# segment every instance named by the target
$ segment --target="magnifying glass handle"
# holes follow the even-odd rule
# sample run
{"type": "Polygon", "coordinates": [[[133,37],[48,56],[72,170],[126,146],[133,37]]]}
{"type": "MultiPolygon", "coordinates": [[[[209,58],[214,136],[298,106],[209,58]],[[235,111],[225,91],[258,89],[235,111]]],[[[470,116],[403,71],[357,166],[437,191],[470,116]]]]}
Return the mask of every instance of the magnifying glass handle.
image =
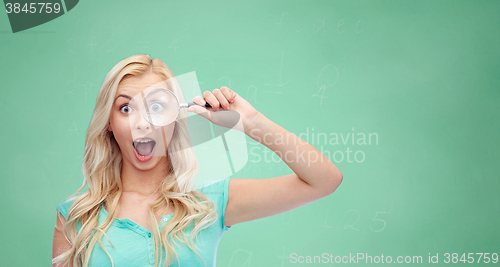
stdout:
{"type": "MultiPolygon", "coordinates": [[[[204,107],[209,108],[213,107],[208,103],[207,102],[204,106],[204,107]]],[[[187,106],[188,108],[193,105],[198,105],[195,103],[188,103],[187,106]]]]}

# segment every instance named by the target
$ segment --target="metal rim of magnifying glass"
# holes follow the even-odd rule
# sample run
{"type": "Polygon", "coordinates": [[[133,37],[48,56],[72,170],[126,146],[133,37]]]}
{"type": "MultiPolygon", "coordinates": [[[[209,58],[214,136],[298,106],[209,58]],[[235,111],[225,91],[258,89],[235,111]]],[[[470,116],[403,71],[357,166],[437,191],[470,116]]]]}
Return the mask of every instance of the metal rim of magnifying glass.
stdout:
{"type": "Polygon", "coordinates": [[[164,126],[171,124],[172,122],[176,120],[180,112],[181,105],[177,97],[171,90],[164,88],[156,88],[150,91],[143,97],[141,107],[141,112],[146,121],[148,121],[150,124],[161,127],[164,126]],[[147,99],[147,96],[152,93],[155,92],[160,91],[162,90],[167,91],[172,95],[174,96],[178,104],[178,108],[177,113],[173,120],[168,123],[161,125],[154,124],[149,120],[148,119],[145,110],[144,103],[144,99],[147,99]]]}

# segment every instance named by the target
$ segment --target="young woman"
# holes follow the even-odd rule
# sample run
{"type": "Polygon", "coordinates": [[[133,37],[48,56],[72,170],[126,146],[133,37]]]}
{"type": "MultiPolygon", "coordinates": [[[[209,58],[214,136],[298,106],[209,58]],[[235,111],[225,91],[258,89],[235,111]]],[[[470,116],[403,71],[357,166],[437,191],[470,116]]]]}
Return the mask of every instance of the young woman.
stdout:
{"type": "Polygon", "coordinates": [[[293,170],[293,174],[265,179],[227,179],[191,186],[198,170],[198,165],[191,144],[185,119],[187,114],[185,109],[181,109],[179,118],[171,124],[161,127],[149,124],[140,114],[140,103],[143,95],[153,88],[161,87],[170,89],[175,95],[181,96],[182,92],[170,82],[174,76],[169,68],[159,59],[152,59],[147,55],[137,55],[124,59],[112,68],[103,82],[86,138],[83,164],[84,184],[75,194],[61,202],[57,208],[57,219],[53,242],[53,266],[171,266],[215,266],[217,246],[221,237],[232,225],[278,214],[297,208],[333,193],[342,181],[342,174],[331,161],[312,146],[270,120],[254,108],[237,93],[226,87],[203,92],[203,97],[197,96],[192,100],[197,104],[188,109],[219,125],[225,126],[224,116],[217,115],[229,110],[239,113],[241,130],[251,138],[261,143],[273,151],[293,170]],[[207,102],[213,108],[204,108],[207,102]],[[81,191],[88,184],[88,191],[81,191]]]}

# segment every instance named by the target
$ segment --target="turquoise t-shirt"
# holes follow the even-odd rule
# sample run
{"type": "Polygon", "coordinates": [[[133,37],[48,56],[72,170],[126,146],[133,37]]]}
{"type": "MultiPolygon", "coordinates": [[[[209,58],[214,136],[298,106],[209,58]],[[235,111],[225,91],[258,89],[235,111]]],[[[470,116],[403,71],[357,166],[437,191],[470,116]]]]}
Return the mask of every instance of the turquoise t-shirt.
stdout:
{"type": "MultiPolygon", "coordinates": [[[[174,246],[180,260],[174,260],[173,264],[168,266],[178,266],[179,261],[181,266],[215,266],[217,249],[220,240],[225,231],[231,228],[224,225],[224,214],[228,198],[229,177],[219,181],[210,181],[194,186],[194,189],[201,192],[215,203],[217,207],[217,220],[212,225],[198,233],[194,242],[202,259],[187,246],[177,241],[178,246],[174,246]]],[[[111,246],[104,235],[101,241],[112,258],[115,267],[121,267],[125,266],[136,267],[154,266],[155,255],[153,249],[151,231],[141,226],[126,218],[120,220],[116,218],[106,233],[114,247],[111,246]]],[[[102,267],[112,266],[108,256],[98,243],[95,244],[89,260],[89,267],[95,266],[102,267]]],[[[57,207],[65,219],[69,208],[73,201],[62,204],[63,200],[57,207]]],[[[171,219],[173,214],[163,216],[159,224],[160,232],[168,220],[171,219]]],[[[99,224],[103,223],[107,214],[106,210],[102,207],[99,216],[99,224]]],[[[192,223],[186,230],[186,236],[189,241],[189,234],[193,227],[192,223]]],[[[82,226],[79,223],[77,230],[82,226]]],[[[165,251],[163,248],[163,254],[165,258],[165,251]]]]}

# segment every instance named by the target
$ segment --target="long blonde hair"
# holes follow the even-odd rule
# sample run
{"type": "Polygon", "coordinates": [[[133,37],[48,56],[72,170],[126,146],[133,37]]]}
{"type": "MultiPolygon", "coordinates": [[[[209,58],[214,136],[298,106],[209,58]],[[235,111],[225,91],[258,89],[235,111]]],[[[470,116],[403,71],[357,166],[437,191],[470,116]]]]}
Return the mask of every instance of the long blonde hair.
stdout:
{"type": "MultiPolygon", "coordinates": [[[[169,67],[159,59],[153,59],[148,55],[139,54],[126,58],[114,66],[107,75],[103,82],[85,141],[85,151],[82,167],[84,175],[83,185],[67,201],[75,200],[67,212],[66,222],[63,227],[63,232],[72,248],[52,260],[53,264],[64,262],[69,262],[74,267],[87,266],[92,250],[97,242],[107,254],[114,266],[112,258],[104,247],[101,240],[114,220],[118,204],[122,191],[121,177],[122,157],[120,149],[112,133],[107,131],[111,111],[118,86],[121,80],[130,76],[138,76],[150,72],[156,74],[164,80],[175,77],[169,67]],[[105,202],[108,214],[103,223],[98,225],[99,212],[105,202]],[[80,193],[87,183],[89,188],[86,192],[80,193]],[[77,226],[80,221],[82,229],[77,233],[77,226]]],[[[202,230],[209,227],[217,219],[216,208],[215,204],[199,191],[191,191],[190,189],[199,167],[191,144],[186,119],[177,119],[172,138],[167,150],[167,158],[170,168],[166,170],[167,176],[162,180],[159,190],[162,195],[149,205],[149,220],[155,248],[155,267],[163,260],[162,248],[165,248],[165,267],[173,262],[173,255],[178,256],[173,246],[177,240],[188,246],[199,256],[194,241],[197,234],[202,230]],[[155,212],[171,204],[174,214],[160,233],[155,212]],[[191,223],[194,223],[189,242],[184,231],[191,223]]],[[[183,94],[177,86],[170,86],[172,91],[178,96],[183,94]]],[[[182,109],[179,118],[187,118],[186,110],[182,109]]]]}

